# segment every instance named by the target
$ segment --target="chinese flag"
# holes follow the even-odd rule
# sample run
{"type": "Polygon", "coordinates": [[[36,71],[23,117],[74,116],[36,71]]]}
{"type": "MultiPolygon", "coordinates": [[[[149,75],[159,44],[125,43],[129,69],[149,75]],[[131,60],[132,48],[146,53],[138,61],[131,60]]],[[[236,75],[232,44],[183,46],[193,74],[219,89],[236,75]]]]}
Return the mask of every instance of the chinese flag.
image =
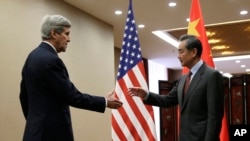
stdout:
{"type": "MultiPolygon", "coordinates": [[[[203,19],[201,10],[199,0],[192,0],[192,2],[190,14],[190,21],[188,27],[188,34],[194,35],[198,37],[202,43],[203,47],[202,60],[206,62],[209,66],[214,67],[214,63],[213,61],[211,52],[207,37],[203,19]]],[[[226,116],[226,112],[224,110],[224,115],[222,123],[222,127],[220,135],[220,140],[223,141],[229,141],[229,133],[226,116]]],[[[184,68],[183,70],[183,74],[184,73],[189,69],[184,68]]]]}

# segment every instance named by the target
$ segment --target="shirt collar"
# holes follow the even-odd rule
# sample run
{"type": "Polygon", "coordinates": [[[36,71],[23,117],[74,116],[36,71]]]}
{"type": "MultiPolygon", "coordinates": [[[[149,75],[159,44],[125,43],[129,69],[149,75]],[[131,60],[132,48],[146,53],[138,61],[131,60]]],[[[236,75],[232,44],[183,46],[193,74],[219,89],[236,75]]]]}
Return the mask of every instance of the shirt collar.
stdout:
{"type": "Polygon", "coordinates": [[[203,62],[201,59],[200,61],[193,66],[190,70],[192,73],[192,78],[194,76],[201,66],[202,66],[203,62]]]}
{"type": "Polygon", "coordinates": [[[51,46],[56,53],[57,53],[56,49],[50,42],[46,41],[41,41],[45,43],[46,43],[51,46]]]}

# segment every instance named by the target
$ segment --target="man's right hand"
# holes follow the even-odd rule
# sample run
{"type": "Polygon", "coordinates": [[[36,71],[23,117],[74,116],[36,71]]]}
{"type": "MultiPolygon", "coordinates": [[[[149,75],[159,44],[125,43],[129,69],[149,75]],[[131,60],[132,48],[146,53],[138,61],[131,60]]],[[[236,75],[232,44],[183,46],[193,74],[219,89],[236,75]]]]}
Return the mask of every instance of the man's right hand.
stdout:
{"type": "Polygon", "coordinates": [[[114,91],[112,92],[106,96],[107,102],[107,107],[111,109],[116,109],[120,108],[123,104],[121,101],[114,97],[114,91]]]}
{"type": "Polygon", "coordinates": [[[142,98],[143,100],[147,94],[147,92],[143,89],[140,87],[132,87],[128,89],[128,94],[132,96],[137,96],[142,98]]]}

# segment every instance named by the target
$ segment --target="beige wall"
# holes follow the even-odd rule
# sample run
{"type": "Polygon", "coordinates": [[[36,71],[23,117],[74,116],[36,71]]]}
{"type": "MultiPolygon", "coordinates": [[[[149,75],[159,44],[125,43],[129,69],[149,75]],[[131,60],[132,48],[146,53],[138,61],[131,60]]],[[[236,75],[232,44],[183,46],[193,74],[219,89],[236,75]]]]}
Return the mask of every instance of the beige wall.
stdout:
{"type": "MultiPolygon", "coordinates": [[[[71,42],[70,42],[66,53],[61,53],[60,56],[66,65],[68,69],[71,80],[80,91],[103,96],[114,88],[115,81],[114,74],[114,55],[113,32],[113,28],[109,25],[106,24],[63,2],[63,0],[0,0],[0,17],[1,21],[0,28],[1,33],[0,38],[0,67],[0,97],[0,141],[18,141],[22,140],[22,135],[24,130],[25,122],[21,109],[19,101],[19,87],[21,76],[21,72],[22,66],[29,52],[39,44],[41,40],[40,35],[40,24],[42,17],[46,14],[58,14],[63,15],[71,20],[73,26],[71,29],[71,42]]],[[[71,108],[73,127],[76,141],[80,141],[84,140],[89,141],[111,141],[111,110],[107,108],[105,114],[72,108],[71,108]]]]}

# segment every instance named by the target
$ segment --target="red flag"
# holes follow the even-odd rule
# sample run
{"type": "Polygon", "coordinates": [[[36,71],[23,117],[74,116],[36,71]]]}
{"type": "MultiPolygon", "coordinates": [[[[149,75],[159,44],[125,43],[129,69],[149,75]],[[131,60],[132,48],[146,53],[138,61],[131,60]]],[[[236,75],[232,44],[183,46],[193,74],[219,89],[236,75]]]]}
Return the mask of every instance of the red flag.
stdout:
{"type": "Polygon", "coordinates": [[[156,141],[156,132],[155,127],[153,110],[152,106],[144,105],[141,98],[128,96],[127,91],[128,87],[141,87],[147,90],[148,89],[145,72],[144,68],[139,40],[135,22],[132,7],[132,1],[130,0],[127,16],[124,34],[123,38],[123,42],[121,51],[120,62],[116,81],[115,96],[123,102],[123,106],[117,110],[112,110],[112,141],[156,141]]]}
{"type": "MultiPolygon", "coordinates": [[[[190,21],[188,27],[188,34],[194,35],[198,37],[202,43],[203,47],[203,52],[201,57],[203,61],[205,61],[209,66],[214,67],[214,63],[213,61],[211,52],[207,37],[203,19],[201,10],[199,0],[192,0],[192,2],[190,14],[190,21]]],[[[224,111],[224,114],[222,123],[222,127],[220,135],[220,140],[223,141],[229,141],[229,133],[227,121],[226,116],[226,111],[224,111]]]]}

